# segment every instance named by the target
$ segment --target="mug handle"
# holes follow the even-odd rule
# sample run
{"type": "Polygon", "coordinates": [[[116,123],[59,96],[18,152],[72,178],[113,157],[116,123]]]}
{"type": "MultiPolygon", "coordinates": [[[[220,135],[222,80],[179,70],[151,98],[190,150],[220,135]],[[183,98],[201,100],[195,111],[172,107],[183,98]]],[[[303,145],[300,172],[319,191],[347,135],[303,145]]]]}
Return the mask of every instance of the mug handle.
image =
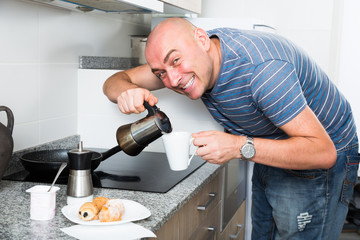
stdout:
{"type": "MultiPolygon", "coordinates": [[[[196,149],[190,158],[189,158],[188,162],[188,166],[189,166],[191,161],[195,155],[196,153],[196,149]]],[[[193,144],[193,142],[194,138],[192,137],[191,136],[189,143],[189,145],[193,144]]]]}

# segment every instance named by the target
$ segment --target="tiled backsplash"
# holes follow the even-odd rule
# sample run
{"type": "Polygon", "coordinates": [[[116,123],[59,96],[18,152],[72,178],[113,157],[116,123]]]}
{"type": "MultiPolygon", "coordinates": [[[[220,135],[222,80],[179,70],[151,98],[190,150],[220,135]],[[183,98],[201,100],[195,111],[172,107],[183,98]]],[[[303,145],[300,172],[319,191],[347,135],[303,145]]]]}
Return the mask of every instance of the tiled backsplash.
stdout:
{"type": "MultiPolygon", "coordinates": [[[[15,145],[15,151],[77,134],[77,72],[79,65],[79,55],[93,56],[130,57],[131,53],[129,35],[146,34],[150,28],[150,20],[140,17],[116,14],[90,15],[25,2],[18,0],[0,0],[0,29],[1,33],[0,44],[0,105],[5,105],[12,109],[15,119],[15,124],[13,134],[15,145]]],[[[5,114],[0,114],[0,122],[6,123],[5,114]]]]}

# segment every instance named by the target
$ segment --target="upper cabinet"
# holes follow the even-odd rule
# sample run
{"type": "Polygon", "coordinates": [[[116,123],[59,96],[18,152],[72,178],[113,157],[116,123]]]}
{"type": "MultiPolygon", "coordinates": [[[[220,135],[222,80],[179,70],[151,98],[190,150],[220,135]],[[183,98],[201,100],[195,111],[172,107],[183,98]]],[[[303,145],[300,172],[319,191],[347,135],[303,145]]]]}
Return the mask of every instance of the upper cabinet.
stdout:
{"type": "Polygon", "coordinates": [[[180,9],[194,13],[200,14],[201,12],[202,0],[160,0],[160,1],[165,3],[164,10],[165,8],[165,12],[170,13],[175,13],[179,11],[179,9],[172,9],[171,10],[172,6],[176,8],[180,8],[180,9]]]}
{"type": "Polygon", "coordinates": [[[92,12],[123,13],[121,12],[130,13],[145,13],[168,14],[196,14],[201,13],[201,0],[134,0],[26,0],[28,1],[40,3],[63,8],[69,9],[75,11],[88,12],[92,12]]]}

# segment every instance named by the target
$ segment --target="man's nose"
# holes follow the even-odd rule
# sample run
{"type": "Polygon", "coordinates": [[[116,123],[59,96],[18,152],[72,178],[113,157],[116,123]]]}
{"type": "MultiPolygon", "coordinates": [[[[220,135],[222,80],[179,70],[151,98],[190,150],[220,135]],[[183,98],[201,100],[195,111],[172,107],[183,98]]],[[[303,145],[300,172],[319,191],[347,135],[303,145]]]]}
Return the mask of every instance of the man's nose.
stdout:
{"type": "Polygon", "coordinates": [[[179,84],[181,77],[177,70],[175,69],[170,69],[167,74],[168,74],[169,81],[171,86],[173,87],[177,87],[179,84]]]}

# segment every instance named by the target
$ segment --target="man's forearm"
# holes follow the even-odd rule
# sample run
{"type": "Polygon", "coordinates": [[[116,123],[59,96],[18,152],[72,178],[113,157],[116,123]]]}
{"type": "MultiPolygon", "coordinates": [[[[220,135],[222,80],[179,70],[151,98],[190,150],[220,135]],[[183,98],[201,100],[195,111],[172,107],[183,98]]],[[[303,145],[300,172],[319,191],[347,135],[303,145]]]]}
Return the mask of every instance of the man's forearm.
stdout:
{"type": "Polygon", "coordinates": [[[117,103],[117,98],[121,93],[130,88],[134,88],[138,86],[130,82],[130,79],[126,73],[122,72],[118,72],[108,78],[105,82],[103,86],[103,91],[110,101],[117,103]]]}

